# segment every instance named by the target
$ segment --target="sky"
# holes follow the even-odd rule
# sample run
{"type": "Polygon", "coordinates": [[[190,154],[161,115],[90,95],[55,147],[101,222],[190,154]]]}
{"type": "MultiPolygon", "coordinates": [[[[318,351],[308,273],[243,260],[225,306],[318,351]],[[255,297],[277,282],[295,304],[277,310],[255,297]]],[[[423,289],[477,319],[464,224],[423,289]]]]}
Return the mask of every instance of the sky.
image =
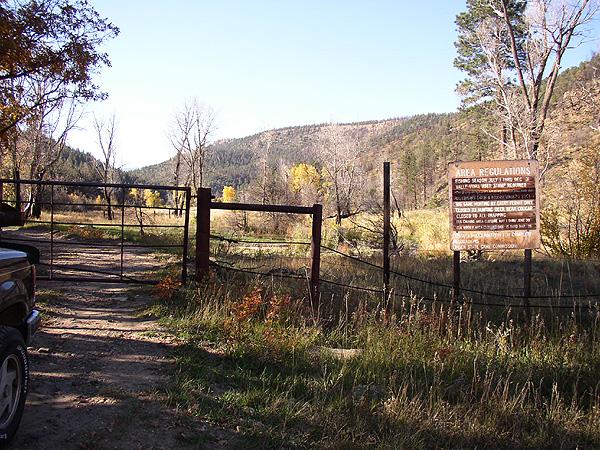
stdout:
{"type": "MultiPolygon", "coordinates": [[[[455,16],[465,9],[465,1],[451,0],[411,1],[289,0],[211,0],[91,0],[98,13],[120,28],[120,35],[103,46],[113,64],[97,73],[95,81],[108,96],[107,100],[87,105],[77,130],[70,134],[69,144],[98,156],[99,152],[92,126],[92,116],[102,118],[115,114],[117,121],[117,147],[121,166],[129,169],[165,161],[174,153],[168,137],[174,114],[193,98],[213,108],[216,114],[216,128],[213,139],[242,137],[272,128],[327,122],[350,122],[408,116],[422,113],[455,111],[461,102],[454,90],[462,75],[453,65],[456,35],[455,16]]],[[[596,20],[586,43],[566,54],[562,67],[576,65],[600,50],[600,24],[596,20]]]]}

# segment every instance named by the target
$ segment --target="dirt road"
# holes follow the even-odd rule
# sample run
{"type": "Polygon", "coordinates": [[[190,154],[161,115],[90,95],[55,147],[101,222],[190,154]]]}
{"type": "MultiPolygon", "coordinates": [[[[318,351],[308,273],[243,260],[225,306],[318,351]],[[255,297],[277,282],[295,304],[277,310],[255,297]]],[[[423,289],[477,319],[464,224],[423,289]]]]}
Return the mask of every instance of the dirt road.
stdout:
{"type": "Polygon", "coordinates": [[[43,326],[30,348],[31,378],[28,400],[20,429],[10,448],[18,449],[94,449],[117,448],[211,448],[228,447],[228,441],[222,431],[181,415],[165,406],[165,389],[175,365],[170,356],[174,343],[151,318],[141,316],[140,311],[147,303],[147,296],[134,287],[107,284],[63,285],[55,284],[42,285],[42,299],[46,305],[43,326]]]}

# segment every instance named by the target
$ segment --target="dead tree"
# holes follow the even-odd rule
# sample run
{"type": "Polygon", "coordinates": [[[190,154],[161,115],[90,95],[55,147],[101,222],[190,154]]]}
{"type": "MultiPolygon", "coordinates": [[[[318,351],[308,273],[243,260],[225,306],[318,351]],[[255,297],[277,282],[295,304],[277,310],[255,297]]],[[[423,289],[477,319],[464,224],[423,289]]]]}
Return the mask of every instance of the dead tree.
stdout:
{"type": "Polygon", "coordinates": [[[102,187],[102,192],[106,205],[106,216],[108,220],[113,220],[114,214],[112,204],[112,195],[114,189],[105,185],[115,182],[117,169],[116,168],[116,119],[114,113],[106,120],[100,120],[94,116],[94,128],[96,132],[97,142],[102,153],[101,159],[97,159],[96,166],[96,171],[102,183],[106,184],[102,187]]]}
{"type": "Polygon", "coordinates": [[[345,132],[342,125],[329,125],[323,129],[319,150],[319,155],[325,180],[330,191],[329,200],[334,212],[332,217],[335,217],[336,224],[341,225],[342,219],[351,217],[359,213],[362,205],[358,197],[359,186],[361,181],[361,168],[359,162],[359,142],[357,138],[345,132]]]}

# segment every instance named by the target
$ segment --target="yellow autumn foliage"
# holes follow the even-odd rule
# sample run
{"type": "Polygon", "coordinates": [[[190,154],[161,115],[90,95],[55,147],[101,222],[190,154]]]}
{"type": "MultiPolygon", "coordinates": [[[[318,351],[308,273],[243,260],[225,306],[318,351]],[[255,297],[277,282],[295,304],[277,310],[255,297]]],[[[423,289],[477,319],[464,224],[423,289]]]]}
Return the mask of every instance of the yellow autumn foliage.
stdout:
{"type": "Polygon", "coordinates": [[[224,185],[222,198],[223,202],[230,203],[234,201],[236,199],[237,193],[234,187],[232,186],[225,186],[224,185]]]}
{"type": "Polygon", "coordinates": [[[323,182],[322,177],[317,168],[312,165],[304,163],[300,163],[293,166],[290,170],[290,184],[293,191],[297,193],[302,191],[308,188],[312,190],[319,191],[322,189],[323,182]]]}

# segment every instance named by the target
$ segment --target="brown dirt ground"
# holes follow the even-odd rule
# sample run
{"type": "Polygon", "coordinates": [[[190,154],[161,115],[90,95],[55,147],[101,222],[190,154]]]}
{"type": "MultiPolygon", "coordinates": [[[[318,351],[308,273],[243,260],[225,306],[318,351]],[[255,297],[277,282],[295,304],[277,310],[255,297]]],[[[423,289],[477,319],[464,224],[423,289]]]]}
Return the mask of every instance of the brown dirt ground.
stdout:
{"type": "MultiPolygon", "coordinates": [[[[43,326],[30,345],[30,379],[29,392],[21,425],[9,449],[124,449],[229,448],[236,445],[236,434],[167,407],[167,391],[175,366],[172,352],[177,344],[154,319],[140,314],[151,300],[149,292],[133,285],[86,282],[39,282],[43,326]]],[[[75,264],[115,271],[115,255],[110,253],[68,245],[69,240],[56,236],[63,244],[61,251],[55,253],[57,263],[68,265],[75,264]]],[[[125,256],[127,271],[143,277],[165,263],[165,258],[131,248],[125,256]]],[[[32,238],[48,238],[48,232],[30,230],[11,234],[32,238]]],[[[43,257],[48,255],[47,246],[39,244],[43,257]]],[[[63,274],[69,276],[82,274],[65,270],[63,274]]]]}
{"type": "Polygon", "coordinates": [[[27,402],[21,426],[10,448],[18,449],[87,449],[212,448],[228,448],[231,441],[226,432],[190,418],[167,407],[165,389],[175,365],[170,355],[175,344],[172,338],[164,333],[152,318],[141,316],[138,311],[147,304],[147,298],[134,288],[102,284],[54,285],[44,315],[44,325],[30,347],[31,380],[27,402]]]}

